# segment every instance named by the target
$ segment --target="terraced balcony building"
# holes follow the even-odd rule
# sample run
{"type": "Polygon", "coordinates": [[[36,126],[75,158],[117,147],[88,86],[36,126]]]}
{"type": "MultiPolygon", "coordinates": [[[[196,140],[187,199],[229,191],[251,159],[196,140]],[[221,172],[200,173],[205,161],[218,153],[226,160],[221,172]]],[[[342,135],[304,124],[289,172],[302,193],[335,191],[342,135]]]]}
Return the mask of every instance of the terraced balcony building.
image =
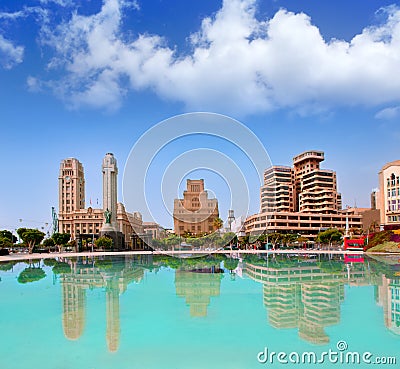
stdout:
{"type": "Polygon", "coordinates": [[[245,222],[245,234],[255,234],[279,232],[284,233],[290,232],[301,234],[313,240],[321,230],[329,228],[346,228],[346,219],[350,227],[357,228],[362,228],[362,215],[342,210],[341,194],[338,193],[336,172],[328,169],[321,169],[320,164],[324,159],[324,152],[312,150],[303,152],[293,158],[293,166],[271,166],[264,171],[264,183],[260,190],[260,213],[248,217],[245,222]]]}

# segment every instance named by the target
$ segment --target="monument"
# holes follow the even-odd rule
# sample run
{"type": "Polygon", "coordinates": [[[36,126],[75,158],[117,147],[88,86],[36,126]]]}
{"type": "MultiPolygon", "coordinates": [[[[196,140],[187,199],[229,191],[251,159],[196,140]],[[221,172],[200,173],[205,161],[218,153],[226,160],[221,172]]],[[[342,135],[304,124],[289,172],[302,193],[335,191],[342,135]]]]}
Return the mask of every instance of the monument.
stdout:
{"type": "Polygon", "coordinates": [[[103,200],[104,222],[100,231],[100,236],[105,236],[113,239],[113,249],[123,249],[125,244],[123,233],[119,231],[117,223],[117,173],[118,175],[117,161],[112,153],[107,153],[103,159],[102,167],[103,179],[103,200]]]}

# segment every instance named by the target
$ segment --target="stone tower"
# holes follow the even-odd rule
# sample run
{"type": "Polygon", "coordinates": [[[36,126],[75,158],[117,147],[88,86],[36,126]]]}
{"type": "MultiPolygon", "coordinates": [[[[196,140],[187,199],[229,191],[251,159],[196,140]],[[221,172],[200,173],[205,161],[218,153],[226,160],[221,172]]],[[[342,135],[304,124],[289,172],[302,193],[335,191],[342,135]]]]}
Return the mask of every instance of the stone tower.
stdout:
{"type": "Polygon", "coordinates": [[[60,232],[74,234],[75,230],[70,220],[74,217],[75,212],[85,208],[85,182],[83,165],[76,158],[68,158],[61,161],[59,175],[59,204],[58,227],[60,232]]]}
{"type": "Polygon", "coordinates": [[[106,216],[103,225],[103,229],[118,231],[116,213],[117,215],[117,173],[118,175],[117,161],[112,153],[107,153],[104,158],[102,163],[103,183],[103,211],[105,212],[108,210],[111,214],[110,223],[106,223],[106,216]]]}

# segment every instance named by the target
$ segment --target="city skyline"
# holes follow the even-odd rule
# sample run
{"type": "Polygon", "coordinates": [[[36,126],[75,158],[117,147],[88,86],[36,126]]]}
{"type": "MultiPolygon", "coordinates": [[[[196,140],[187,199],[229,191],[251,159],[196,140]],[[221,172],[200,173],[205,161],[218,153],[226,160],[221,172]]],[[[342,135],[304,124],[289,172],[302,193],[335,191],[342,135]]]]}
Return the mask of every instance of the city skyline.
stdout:
{"type": "MultiPolygon", "coordinates": [[[[8,167],[0,187],[0,228],[13,229],[23,226],[41,227],[51,221],[51,206],[57,206],[57,179],[59,164],[64,158],[75,157],[84,164],[86,180],[86,205],[101,203],[101,156],[112,151],[119,160],[121,170],[118,186],[119,201],[123,202],[122,179],[123,168],[136,141],[157,123],[173,116],[193,111],[211,111],[237,119],[252,131],[266,148],[273,165],[290,165],[291,158],[305,150],[320,150],[326,153],[325,166],[337,172],[338,190],[342,195],[342,206],[369,207],[371,189],[378,187],[378,173],[385,163],[398,160],[400,101],[400,83],[396,72],[399,66],[400,6],[392,1],[349,2],[341,1],[326,5],[316,1],[300,2],[285,0],[263,2],[231,0],[220,2],[206,1],[192,4],[112,0],[97,1],[43,0],[14,2],[7,0],[0,5],[0,80],[2,144],[4,162],[8,167]]],[[[197,147],[218,148],[235,157],[230,147],[213,138],[203,137],[201,143],[191,137],[166,147],[164,159],[158,162],[159,168],[184,152],[197,147]]],[[[225,198],[226,186],[221,179],[203,169],[182,178],[181,184],[188,178],[203,178],[219,201],[221,218],[226,219],[229,199],[225,198]]],[[[249,190],[258,196],[259,187],[255,181],[249,181],[249,190]]],[[[172,218],[161,218],[160,223],[172,229],[172,218]]],[[[249,215],[258,211],[259,204],[250,203],[249,215]]],[[[157,182],[152,191],[160,189],[157,182]]],[[[132,212],[142,209],[126,208],[132,212]]]]}

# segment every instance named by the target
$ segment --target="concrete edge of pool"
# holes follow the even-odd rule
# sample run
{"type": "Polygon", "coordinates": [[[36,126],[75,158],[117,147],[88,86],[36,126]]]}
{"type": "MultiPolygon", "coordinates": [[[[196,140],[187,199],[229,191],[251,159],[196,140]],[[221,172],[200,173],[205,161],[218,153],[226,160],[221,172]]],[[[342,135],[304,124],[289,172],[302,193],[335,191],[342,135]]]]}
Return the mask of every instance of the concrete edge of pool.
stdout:
{"type": "Polygon", "coordinates": [[[67,257],[92,256],[107,256],[130,255],[167,255],[171,256],[178,255],[199,255],[222,254],[287,254],[305,255],[308,254],[339,254],[344,255],[348,254],[373,255],[394,255],[392,256],[400,255],[400,253],[391,253],[375,252],[365,253],[361,251],[320,250],[299,250],[295,251],[291,250],[217,250],[212,252],[194,251],[189,252],[187,251],[132,251],[120,252],[122,251],[114,252],[83,252],[77,253],[73,252],[55,253],[39,253],[29,254],[25,253],[17,254],[12,254],[4,256],[0,256],[0,262],[9,261],[13,261],[33,259],[41,259],[62,257],[69,258],[67,257]]]}

